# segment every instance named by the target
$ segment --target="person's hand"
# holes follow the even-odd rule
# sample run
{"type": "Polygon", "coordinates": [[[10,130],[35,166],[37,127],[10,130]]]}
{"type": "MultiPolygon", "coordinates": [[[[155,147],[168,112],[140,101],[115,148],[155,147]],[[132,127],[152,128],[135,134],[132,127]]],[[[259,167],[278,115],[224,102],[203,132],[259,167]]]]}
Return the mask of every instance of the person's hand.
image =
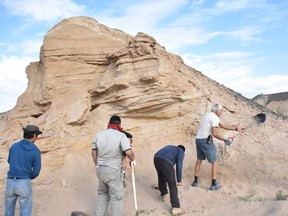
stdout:
{"type": "Polygon", "coordinates": [[[231,145],[233,143],[234,137],[229,137],[229,138],[225,140],[225,145],[231,145]]]}
{"type": "Polygon", "coordinates": [[[237,127],[236,130],[237,131],[241,132],[241,133],[246,131],[246,128],[241,127],[237,127]]]}
{"type": "Polygon", "coordinates": [[[131,167],[136,165],[136,161],[134,159],[133,161],[129,161],[129,164],[131,167]]]}
{"type": "Polygon", "coordinates": [[[182,186],[182,182],[178,182],[177,185],[178,186],[182,186]]]}

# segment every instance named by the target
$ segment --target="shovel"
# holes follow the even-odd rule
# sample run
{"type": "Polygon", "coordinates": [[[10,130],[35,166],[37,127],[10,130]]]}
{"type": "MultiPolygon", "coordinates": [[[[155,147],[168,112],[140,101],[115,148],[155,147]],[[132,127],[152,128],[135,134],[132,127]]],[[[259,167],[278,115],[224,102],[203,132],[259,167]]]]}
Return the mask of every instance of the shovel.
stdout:
{"type": "Polygon", "coordinates": [[[136,214],[136,216],[138,216],[138,212],[137,201],[136,193],[135,178],[134,169],[134,165],[131,165],[132,171],[132,181],[133,191],[134,203],[136,214]]]}
{"type": "MultiPolygon", "coordinates": [[[[262,113],[258,113],[260,114],[255,115],[253,118],[252,122],[245,127],[244,130],[245,131],[249,128],[253,126],[254,124],[258,126],[259,126],[265,122],[266,120],[266,114],[262,113]]],[[[241,134],[241,132],[238,132],[237,134],[233,136],[233,139],[241,134]]]]}

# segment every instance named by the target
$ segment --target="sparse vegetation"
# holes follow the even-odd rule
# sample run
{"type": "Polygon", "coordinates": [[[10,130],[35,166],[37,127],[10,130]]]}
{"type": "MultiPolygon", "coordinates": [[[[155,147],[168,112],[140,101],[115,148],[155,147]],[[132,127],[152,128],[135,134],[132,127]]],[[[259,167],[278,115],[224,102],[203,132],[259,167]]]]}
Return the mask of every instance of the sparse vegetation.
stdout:
{"type": "Polygon", "coordinates": [[[282,193],[281,189],[280,191],[276,192],[276,200],[279,201],[287,200],[288,195],[286,193],[286,195],[282,193]]]}

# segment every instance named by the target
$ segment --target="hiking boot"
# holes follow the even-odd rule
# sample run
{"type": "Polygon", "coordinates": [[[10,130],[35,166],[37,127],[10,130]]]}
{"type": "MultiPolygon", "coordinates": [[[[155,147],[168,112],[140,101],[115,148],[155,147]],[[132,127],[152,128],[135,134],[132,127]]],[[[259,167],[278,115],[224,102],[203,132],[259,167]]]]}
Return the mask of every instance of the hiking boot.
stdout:
{"type": "Polygon", "coordinates": [[[183,209],[179,208],[172,208],[172,216],[175,216],[184,214],[185,212],[183,209]]]}
{"type": "Polygon", "coordinates": [[[161,195],[162,201],[163,202],[169,202],[170,201],[170,197],[168,193],[166,194],[162,196],[161,195]]]}
{"type": "Polygon", "coordinates": [[[211,185],[210,188],[211,191],[219,190],[222,186],[217,184],[215,186],[211,185]]]}
{"type": "Polygon", "coordinates": [[[190,185],[193,187],[198,187],[199,183],[198,181],[192,181],[194,182],[190,185]]]}

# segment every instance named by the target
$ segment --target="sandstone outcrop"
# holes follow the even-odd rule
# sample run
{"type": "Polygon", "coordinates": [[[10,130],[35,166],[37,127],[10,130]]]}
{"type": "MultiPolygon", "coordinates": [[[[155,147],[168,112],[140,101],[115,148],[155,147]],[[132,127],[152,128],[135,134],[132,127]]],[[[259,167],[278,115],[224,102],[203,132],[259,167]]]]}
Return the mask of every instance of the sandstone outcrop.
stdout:
{"type": "MultiPolygon", "coordinates": [[[[286,173],[274,171],[287,169],[288,145],[279,145],[287,137],[288,123],[284,117],[275,113],[208,78],[200,72],[186,65],[180,57],[169,52],[152,37],[144,33],[139,33],[134,37],[119,30],[109,28],[88,17],[72,17],[57,24],[45,35],[38,62],[32,62],[26,69],[29,82],[26,91],[18,98],[17,105],[10,111],[0,114],[0,141],[1,165],[6,162],[9,147],[12,142],[22,137],[22,126],[29,124],[36,124],[45,132],[54,136],[36,142],[42,151],[43,169],[40,177],[35,180],[37,196],[45,200],[50,198],[50,202],[36,201],[35,215],[56,215],[55,206],[64,206],[62,215],[68,215],[77,206],[92,215],[95,190],[83,182],[96,178],[90,154],[91,142],[96,132],[106,128],[110,115],[117,114],[123,118],[122,127],[133,134],[137,159],[137,169],[138,187],[145,187],[154,181],[153,155],[161,147],[167,144],[184,144],[187,150],[184,170],[186,179],[192,179],[195,156],[194,139],[202,116],[214,103],[219,102],[224,105],[223,121],[246,126],[257,113],[264,112],[267,116],[266,122],[260,127],[253,127],[236,139],[235,145],[230,148],[224,148],[223,143],[219,141],[219,153],[226,171],[221,173],[223,182],[232,187],[232,197],[238,197],[242,188],[233,186],[241,184],[243,180],[251,182],[251,186],[262,189],[262,180],[268,178],[272,185],[269,189],[280,190],[287,181],[286,173]],[[43,213],[42,209],[50,209],[47,214],[43,213]],[[63,195],[56,193],[63,190],[63,195]]],[[[1,182],[4,182],[7,166],[1,166],[1,182]]],[[[142,208],[154,208],[141,201],[142,208]]],[[[224,132],[227,137],[237,132],[224,132]]],[[[161,215],[156,210],[154,215],[161,215]]],[[[261,197],[261,191],[257,194],[261,197]]],[[[209,176],[208,172],[203,174],[209,176]]]]}

